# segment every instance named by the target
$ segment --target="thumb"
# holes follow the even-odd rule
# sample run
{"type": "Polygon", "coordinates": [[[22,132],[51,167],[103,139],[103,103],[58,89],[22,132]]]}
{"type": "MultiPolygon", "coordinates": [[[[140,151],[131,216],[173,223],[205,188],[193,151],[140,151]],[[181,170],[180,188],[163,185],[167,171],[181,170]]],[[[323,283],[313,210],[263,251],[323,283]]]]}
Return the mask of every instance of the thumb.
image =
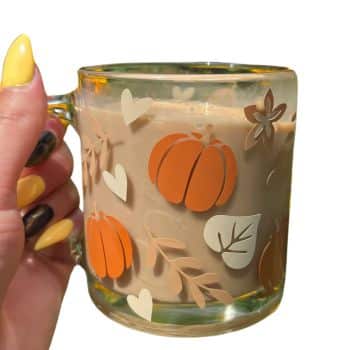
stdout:
{"type": "Polygon", "coordinates": [[[0,88],[0,175],[0,297],[0,304],[9,283],[17,267],[23,252],[24,238],[23,225],[20,213],[17,209],[16,196],[17,181],[24,166],[33,149],[42,130],[47,114],[47,100],[40,75],[34,63],[30,41],[25,35],[21,35],[11,44],[4,61],[2,80],[2,84],[0,88]]]}
{"type": "Polygon", "coordinates": [[[15,195],[16,183],[25,164],[31,152],[34,148],[46,118],[47,112],[47,100],[40,75],[35,65],[32,53],[31,43],[27,36],[21,35],[11,44],[4,61],[2,80],[2,86],[0,89],[0,148],[1,152],[0,163],[1,174],[0,179],[0,209],[8,209],[16,207],[15,195]]]}

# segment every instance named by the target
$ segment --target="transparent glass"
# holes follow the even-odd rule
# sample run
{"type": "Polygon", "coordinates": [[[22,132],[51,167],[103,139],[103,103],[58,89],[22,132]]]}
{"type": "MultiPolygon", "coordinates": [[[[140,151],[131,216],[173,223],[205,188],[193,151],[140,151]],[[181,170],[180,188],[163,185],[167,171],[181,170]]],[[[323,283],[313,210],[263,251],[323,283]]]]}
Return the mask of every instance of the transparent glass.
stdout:
{"type": "Polygon", "coordinates": [[[81,137],[84,191],[85,232],[82,247],[82,263],[86,270],[90,295],[97,307],[110,318],[134,328],[164,335],[205,336],[241,328],[258,321],[274,311],[281,300],[285,276],[292,156],[295,126],[297,83],[295,73],[288,68],[217,63],[154,63],[150,64],[119,64],[82,68],[79,72],[79,88],[71,94],[57,97],[51,101],[51,110],[61,117],[70,119],[81,137]]]}

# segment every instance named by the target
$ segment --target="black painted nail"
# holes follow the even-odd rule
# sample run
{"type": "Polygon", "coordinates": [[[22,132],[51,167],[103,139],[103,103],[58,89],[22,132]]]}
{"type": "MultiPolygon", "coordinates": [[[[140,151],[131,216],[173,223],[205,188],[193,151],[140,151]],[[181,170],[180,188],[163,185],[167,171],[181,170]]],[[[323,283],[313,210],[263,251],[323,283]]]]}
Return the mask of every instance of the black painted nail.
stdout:
{"type": "Polygon", "coordinates": [[[55,148],[56,144],[56,136],[50,131],[44,131],[41,135],[37,144],[26,164],[26,167],[31,167],[39,164],[46,160],[55,148]]]}
{"type": "Polygon", "coordinates": [[[44,204],[40,204],[33,208],[24,215],[22,219],[24,224],[25,234],[26,238],[29,238],[40,232],[49,222],[53,218],[54,214],[53,209],[49,206],[44,204]]]}

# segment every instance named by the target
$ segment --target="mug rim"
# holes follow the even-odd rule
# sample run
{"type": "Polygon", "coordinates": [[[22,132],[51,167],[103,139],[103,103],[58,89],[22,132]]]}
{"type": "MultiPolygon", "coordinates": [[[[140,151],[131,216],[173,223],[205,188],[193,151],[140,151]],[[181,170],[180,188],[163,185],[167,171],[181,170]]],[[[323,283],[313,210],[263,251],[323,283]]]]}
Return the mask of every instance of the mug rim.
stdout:
{"type": "Polygon", "coordinates": [[[88,66],[80,68],[78,73],[81,78],[95,76],[105,77],[109,79],[124,79],[147,80],[194,81],[224,81],[260,79],[285,79],[295,77],[295,72],[289,68],[281,66],[234,63],[220,62],[136,62],[134,63],[119,63],[88,66]]]}

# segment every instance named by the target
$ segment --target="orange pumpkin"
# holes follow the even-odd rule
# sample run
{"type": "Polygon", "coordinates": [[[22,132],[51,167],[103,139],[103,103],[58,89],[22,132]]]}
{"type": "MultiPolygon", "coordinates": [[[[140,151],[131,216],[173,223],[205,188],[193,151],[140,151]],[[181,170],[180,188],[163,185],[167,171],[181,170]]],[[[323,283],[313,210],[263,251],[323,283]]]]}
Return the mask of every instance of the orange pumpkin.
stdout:
{"type": "Polygon", "coordinates": [[[230,147],[218,140],[214,139],[206,143],[202,134],[194,132],[190,135],[182,133],[171,134],[163,138],[154,146],[149,159],[149,176],[152,182],[157,185],[159,192],[171,203],[178,204],[184,201],[186,207],[191,210],[197,212],[202,212],[208,210],[215,205],[220,206],[224,204],[228,201],[232,194],[236,184],[237,172],[237,165],[235,157],[230,147]]]}
{"type": "Polygon", "coordinates": [[[133,249],[131,240],[129,234],[122,224],[118,220],[111,216],[106,215],[102,212],[91,214],[87,220],[86,235],[86,246],[88,261],[91,268],[99,278],[103,278],[107,276],[113,279],[120,277],[123,273],[123,272],[131,267],[133,259],[133,249]]]}

